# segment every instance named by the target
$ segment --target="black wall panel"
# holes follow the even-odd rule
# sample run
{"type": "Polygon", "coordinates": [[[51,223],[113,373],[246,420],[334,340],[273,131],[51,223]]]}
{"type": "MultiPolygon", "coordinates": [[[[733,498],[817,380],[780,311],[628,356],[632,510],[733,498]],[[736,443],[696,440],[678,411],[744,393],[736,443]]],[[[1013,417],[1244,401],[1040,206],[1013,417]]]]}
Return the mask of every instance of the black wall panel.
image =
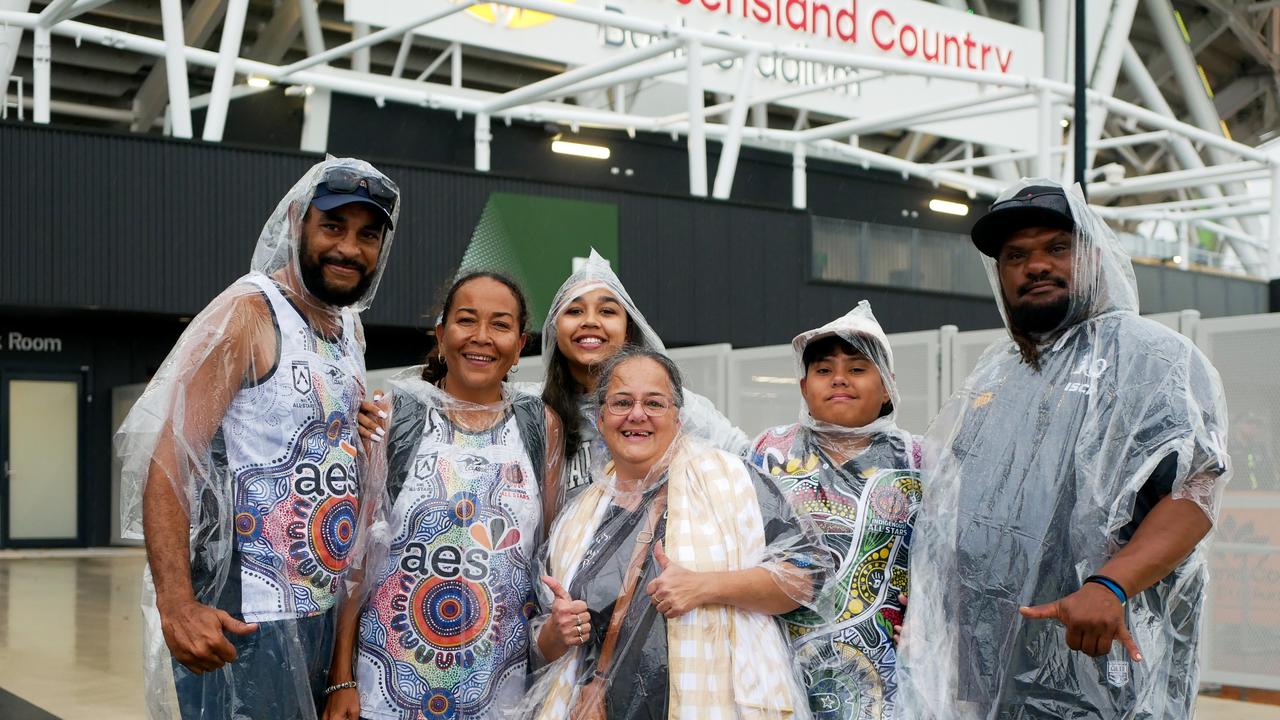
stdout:
{"type": "MultiPolygon", "coordinates": [[[[496,120],[492,123],[491,162],[493,173],[635,193],[652,193],[680,197],[688,195],[688,160],[685,138],[645,133],[629,139],[624,133],[585,128],[576,133],[560,127],[496,120]],[[598,161],[551,154],[550,141],[556,131],[581,141],[607,145],[613,153],[608,161],[598,161]]],[[[387,103],[381,110],[370,99],[334,95],[331,120],[330,151],[395,162],[423,163],[467,169],[474,165],[474,119],[468,115],[458,120],[453,113],[387,103]]],[[[816,159],[808,160],[808,206],[815,214],[961,233],[967,232],[971,219],[938,214],[927,209],[928,198],[941,197],[983,208],[985,201],[970,201],[962,193],[889,173],[865,171],[855,166],[816,159]]],[[[734,201],[783,210],[790,210],[792,169],[790,154],[742,148],[731,196],[734,201]]],[[[715,139],[707,140],[709,183],[714,181],[721,145],[715,139]]]]}
{"type": "MultiPolygon", "coordinates": [[[[530,136],[502,155],[527,165],[489,174],[373,158],[403,189],[402,213],[389,268],[374,306],[364,316],[369,326],[420,328],[460,260],[490,192],[502,191],[611,203],[619,209],[620,275],[651,321],[672,346],[723,341],[742,346],[785,342],[796,332],[844,312],[860,298],[871,300],[889,333],[957,324],[962,330],[990,327],[999,320],[991,299],[902,289],[809,283],[810,215],[780,205],[780,186],[761,181],[777,159],[745,158],[739,173],[758,172],[743,192],[767,194],[754,204],[693,199],[681,194],[618,190],[604,182],[588,183],[563,157],[544,152],[545,131],[538,127],[498,125],[494,134],[521,133],[530,136]],[[541,170],[547,175],[565,174],[564,183],[519,178],[541,170]]],[[[84,308],[190,316],[246,270],[259,229],[280,197],[318,156],[297,153],[0,123],[0,306],[84,308]]],[[[809,181],[813,213],[963,232],[970,219],[947,219],[924,207],[938,191],[885,173],[832,174],[815,163],[809,181]]],[[[1257,304],[1265,303],[1265,285],[1147,266],[1139,271],[1159,275],[1160,302],[1149,311],[1194,307],[1197,295],[1205,294],[1209,313],[1240,312],[1219,283],[1246,283],[1257,304]]],[[[663,170],[673,177],[685,177],[684,150],[650,139],[649,161],[660,167],[676,154],[683,162],[663,170]]],[[[470,139],[456,133],[436,135],[425,145],[456,162],[470,139]]],[[[394,124],[389,137],[408,127],[394,124]]],[[[461,125],[449,115],[447,128],[461,125]]]]}
{"type": "MultiPolygon", "coordinates": [[[[0,124],[0,213],[0,305],[192,315],[246,270],[260,228],[280,197],[317,157],[295,152],[253,150],[235,146],[0,124]]],[[[791,210],[519,179],[512,177],[383,162],[379,165],[399,183],[405,198],[390,265],[375,305],[365,315],[366,324],[419,329],[462,255],[490,192],[505,191],[613,203],[619,208],[621,276],[656,327],[672,345],[724,341],[743,346],[786,341],[799,330],[830,318],[863,296],[884,302],[912,302],[910,314],[878,307],[890,332],[948,324],[982,328],[995,318],[989,300],[808,284],[809,215],[791,210]]],[[[875,183],[848,194],[865,205],[875,183]]],[[[904,193],[903,187],[889,181],[882,193],[904,193]]]]}

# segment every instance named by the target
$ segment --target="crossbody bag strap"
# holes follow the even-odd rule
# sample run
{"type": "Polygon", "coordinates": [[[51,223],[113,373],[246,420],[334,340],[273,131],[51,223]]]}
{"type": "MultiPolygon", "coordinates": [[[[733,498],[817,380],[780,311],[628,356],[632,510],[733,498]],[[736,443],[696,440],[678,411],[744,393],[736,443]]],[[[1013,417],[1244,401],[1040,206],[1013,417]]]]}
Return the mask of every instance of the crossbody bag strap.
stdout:
{"type": "Polygon", "coordinates": [[[604,678],[610,666],[620,633],[621,626],[631,602],[637,591],[641,573],[659,521],[665,511],[667,503],[667,489],[665,483],[651,502],[644,529],[638,534],[634,550],[608,625],[598,658],[594,675],[598,678],[604,678]]]}

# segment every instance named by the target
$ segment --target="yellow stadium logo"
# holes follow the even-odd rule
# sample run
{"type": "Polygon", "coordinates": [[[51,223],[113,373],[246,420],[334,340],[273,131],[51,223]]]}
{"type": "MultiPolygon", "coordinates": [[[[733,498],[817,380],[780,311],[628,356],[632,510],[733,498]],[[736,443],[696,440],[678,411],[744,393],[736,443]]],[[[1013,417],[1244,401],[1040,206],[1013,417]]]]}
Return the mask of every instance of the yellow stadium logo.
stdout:
{"type": "MultiPolygon", "coordinates": [[[[484,3],[472,6],[464,12],[470,16],[486,23],[513,30],[537,27],[553,20],[556,16],[551,14],[503,5],[499,3],[484,3]]],[[[572,4],[577,0],[557,0],[566,4],[572,4]]]]}

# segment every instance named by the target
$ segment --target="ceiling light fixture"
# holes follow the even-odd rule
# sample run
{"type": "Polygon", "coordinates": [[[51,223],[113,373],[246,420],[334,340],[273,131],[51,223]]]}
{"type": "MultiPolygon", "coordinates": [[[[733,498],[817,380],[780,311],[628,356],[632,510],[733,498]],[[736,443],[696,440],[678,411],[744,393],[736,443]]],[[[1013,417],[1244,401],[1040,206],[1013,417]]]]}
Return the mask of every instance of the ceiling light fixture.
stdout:
{"type": "Polygon", "coordinates": [[[929,209],[935,212],[963,217],[968,215],[969,211],[969,207],[967,204],[936,198],[929,200],[929,209]]]}
{"type": "Polygon", "coordinates": [[[606,161],[611,155],[610,149],[605,146],[569,141],[558,139],[553,139],[551,146],[552,151],[556,153],[606,161]]]}

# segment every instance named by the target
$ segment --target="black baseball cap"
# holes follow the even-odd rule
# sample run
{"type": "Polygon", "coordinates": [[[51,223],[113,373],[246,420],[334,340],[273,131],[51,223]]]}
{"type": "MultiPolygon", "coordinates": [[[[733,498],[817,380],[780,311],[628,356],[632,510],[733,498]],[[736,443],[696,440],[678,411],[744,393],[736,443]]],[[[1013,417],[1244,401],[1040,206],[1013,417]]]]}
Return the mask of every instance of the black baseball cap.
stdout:
{"type": "Polygon", "coordinates": [[[972,241],[981,252],[993,258],[997,258],[1004,242],[1014,233],[1023,229],[1035,227],[1050,227],[1072,232],[1074,225],[1069,203],[1062,187],[1038,185],[1024,188],[1011,198],[991,204],[988,213],[977,221],[971,231],[972,241]]]}

